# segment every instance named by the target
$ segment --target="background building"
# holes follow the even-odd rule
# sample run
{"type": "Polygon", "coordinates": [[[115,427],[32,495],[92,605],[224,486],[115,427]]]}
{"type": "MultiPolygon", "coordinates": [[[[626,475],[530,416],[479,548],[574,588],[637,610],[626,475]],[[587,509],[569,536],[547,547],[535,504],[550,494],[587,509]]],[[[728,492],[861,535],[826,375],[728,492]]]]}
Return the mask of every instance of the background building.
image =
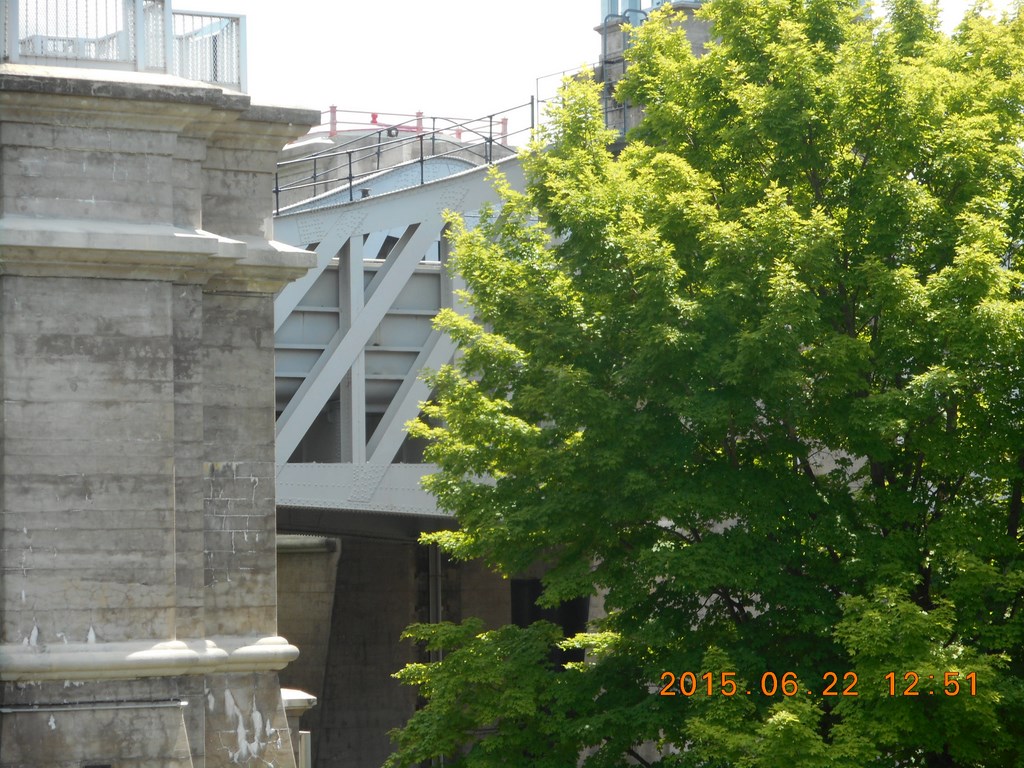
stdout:
{"type": "Polygon", "coordinates": [[[650,6],[638,0],[601,0],[601,24],[596,28],[601,38],[600,58],[596,71],[597,79],[605,84],[603,99],[606,125],[624,135],[631,128],[638,124],[642,115],[640,109],[627,103],[621,103],[614,99],[614,88],[625,72],[626,64],[624,54],[629,45],[629,32],[623,27],[628,24],[635,27],[643,23],[650,12],[666,4],[682,15],[682,23],[695,55],[702,55],[705,46],[712,38],[710,23],[695,17],[695,13],[703,4],[698,0],[686,1],[656,0],[650,6]]]}

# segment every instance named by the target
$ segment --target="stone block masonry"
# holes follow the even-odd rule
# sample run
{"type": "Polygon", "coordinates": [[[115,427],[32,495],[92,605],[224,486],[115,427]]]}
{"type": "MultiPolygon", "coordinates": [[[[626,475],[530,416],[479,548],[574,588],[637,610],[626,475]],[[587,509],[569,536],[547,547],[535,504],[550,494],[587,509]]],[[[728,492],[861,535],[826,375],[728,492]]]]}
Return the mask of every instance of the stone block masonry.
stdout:
{"type": "Polygon", "coordinates": [[[158,75],[43,68],[0,64],[0,724],[0,768],[278,766],[295,766],[276,673],[298,654],[277,632],[274,467],[273,293],[312,265],[314,256],[273,242],[269,224],[274,163],[282,145],[320,119],[316,112],[255,107],[242,95],[158,75]]]}

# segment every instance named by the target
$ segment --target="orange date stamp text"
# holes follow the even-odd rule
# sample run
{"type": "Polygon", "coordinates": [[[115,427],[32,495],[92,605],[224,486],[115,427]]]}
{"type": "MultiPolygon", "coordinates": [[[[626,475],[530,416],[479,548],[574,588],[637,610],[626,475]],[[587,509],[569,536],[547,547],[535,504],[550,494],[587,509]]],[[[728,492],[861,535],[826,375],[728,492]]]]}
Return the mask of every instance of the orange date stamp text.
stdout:
{"type": "MultiPolygon", "coordinates": [[[[856,672],[848,671],[843,673],[828,671],[821,676],[821,685],[808,687],[801,684],[795,672],[763,672],[758,685],[740,686],[736,678],[737,673],[730,671],[700,673],[687,671],[679,673],[665,671],[660,674],[660,696],[681,696],[685,697],[722,695],[728,697],[740,695],[784,696],[789,697],[800,695],[831,697],[855,697],[861,695],[857,689],[860,681],[856,672]]],[[[902,696],[956,696],[960,694],[977,696],[977,676],[975,672],[948,671],[937,675],[909,671],[904,673],[891,672],[884,675],[882,681],[876,681],[880,691],[891,697],[902,696]]]]}

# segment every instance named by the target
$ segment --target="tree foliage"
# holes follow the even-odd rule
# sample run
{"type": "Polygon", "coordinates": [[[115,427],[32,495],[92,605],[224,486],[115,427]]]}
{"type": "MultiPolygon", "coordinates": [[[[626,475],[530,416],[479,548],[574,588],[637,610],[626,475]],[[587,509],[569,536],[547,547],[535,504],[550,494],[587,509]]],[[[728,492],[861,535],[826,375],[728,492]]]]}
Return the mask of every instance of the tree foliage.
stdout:
{"type": "Polygon", "coordinates": [[[395,767],[445,755],[447,766],[618,766],[645,762],[703,767],[1024,766],[1024,391],[1024,295],[1019,267],[1024,226],[1024,14],[969,13],[951,37],[937,30],[934,10],[916,0],[893,0],[886,19],[873,19],[851,0],[714,0],[703,8],[719,39],[698,59],[668,12],[659,11],[633,32],[628,73],[617,95],[645,108],[645,118],[619,153],[612,154],[595,83],[568,81],[549,128],[524,157],[528,191],[501,190],[505,203],[473,230],[456,223],[454,267],[465,278],[479,323],[449,312],[438,320],[463,351],[459,362],[432,375],[438,398],[413,431],[432,440],[430,489],[461,527],[432,537],[459,558],[482,558],[505,575],[545,563],[543,604],[600,594],[608,614],[588,634],[562,640],[552,624],[484,632],[479,624],[412,627],[409,636],[447,649],[443,662],[407,667],[399,678],[420,686],[427,703],[396,736],[395,767]],[[713,692],[661,697],[662,673],[712,673],[713,692]],[[586,662],[556,665],[549,651],[556,645],[587,649],[586,662]],[[797,695],[764,695],[762,687],[786,675],[798,681],[797,695]],[[832,672],[838,696],[823,695],[832,672]],[[902,693],[918,674],[917,697],[902,693]],[[842,695],[853,673],[857,695],[842,695]],[[729,697],[722,673],[739,688],[729,697]]]}

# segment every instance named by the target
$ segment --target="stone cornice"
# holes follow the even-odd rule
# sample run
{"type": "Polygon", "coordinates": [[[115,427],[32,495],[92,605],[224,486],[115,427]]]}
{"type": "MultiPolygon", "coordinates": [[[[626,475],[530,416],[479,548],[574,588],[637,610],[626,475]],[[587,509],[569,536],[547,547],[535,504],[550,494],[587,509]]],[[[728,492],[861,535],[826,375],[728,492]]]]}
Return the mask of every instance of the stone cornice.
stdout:
{"type": "Polygon", "coordinates": [[[246,256],[231,268],[212,276],[207,285],[209,291],[233,291],[259,293],[276,293],[287,283],[299,278],[316,264],[316,254],[281,242],[264,240],[257,237],[241,237],[238,241],[246,246],[246,256]]]}
{"type": "Polygon", "coordinates": [[[271,293],[305,273],[315,262],[315,254],[292,247],[255,238],[231,239],[200,230],[188,230],[165,225],[109,221],[48,219],[24,216],[0,216],[0,275],[100,277],[209,284],[211,289],[271,293]]]}
{"type": "Polygon", "coordinates": [[[177,132],[218,141],[228,146],[278,152],[283,145],[304,134],[321,119],[315,110],[251,105],[249,96],[166,76],[155,76],[135,82],[96,80],[81,77],[82,73],[109,76],[108,71],[58,69],[59,76],[44,68],[1,64],[0,69],[0,107],[16,116],[19,122],[58,123],[62,125],[107,125],[114,128],[138,128],[177,132]]]}
{"type": "Polygon", "coordinates": [[[31,122],[43,125],[50,124],[69,126],[94,126],[121,129],[137,129],[170,132],[181,132],[196,122],[222,124],[241,114],[245,106],[243,101],[233,108],[203,99],[192,101],[184,100],[148,101],[141,99],[116,99],[87,92],[82,93],[58,91],[7,89],[13,83],[23,81],[21,77],[0,77],[0,107],[5,113],[16,116],[18,122],[31,122]]]}
{"type": "Polygon", "coordinates": [[[146,102],[140,109],[149,111],[154,103],[199,104],[211,107],[245,110],[250,106],[250,98],[245,94],[208,84],[159,73],[138,72],[115,69],[99,69],[0,63],[0,93],[44,94],[48,96],[88,97],[123,100],[130,102],[146,102]]]}
{"type": "Polygon", "coordinates": [[[21,644],[0,645],[0,680],[15,682],[54,680],[78,681],[279,670],[298,657],[299,650],[281,637],[215,637],[198,640],[176,640],[159,642],[83,643],[36,646],[21,644]]]}

